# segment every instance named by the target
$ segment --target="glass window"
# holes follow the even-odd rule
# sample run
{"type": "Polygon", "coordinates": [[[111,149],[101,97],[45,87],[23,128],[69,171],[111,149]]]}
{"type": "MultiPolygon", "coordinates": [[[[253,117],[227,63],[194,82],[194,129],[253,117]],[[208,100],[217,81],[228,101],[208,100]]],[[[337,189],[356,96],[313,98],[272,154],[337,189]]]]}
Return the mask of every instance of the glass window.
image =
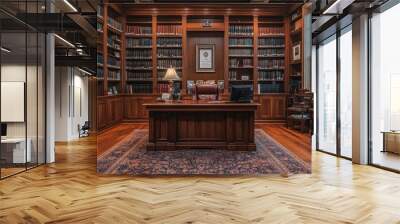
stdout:
{"type": "Polygon", "coordinates": [[[340,154],[345,157],[352,158],[352,37],[351,26],[341,31],[340,42],[340,144],[340,154]]]}
{"type": "Polygon", "coordinates": [[[400,133],[395,133],[400,131],[400,64],[398,59],[398,55],[400,51],[400,32],[393,27],[397,27],[400,20],[400,3],[382,13],[374,15],[371,20],[372,35],[371,40],[372,41],[371,52],[372,67],[371,78],[370,118],[371,122],[370,129],[372,145],[370,156],[373,164],[378,165],[397,170],[400,170],[400,133]]]}
{"type": "Polygon", "coordinates": [[[336,103],[337,89],[336,85],[337,81],[336,62],[336,36],[334,35],[319,45],[318,50],[318,97],[317,101],[318,107],[318,129],[317,136],[318,134],[317,145],[318,149],[324,151],[336,154],[337,144],[337,128],[336,103]]]}

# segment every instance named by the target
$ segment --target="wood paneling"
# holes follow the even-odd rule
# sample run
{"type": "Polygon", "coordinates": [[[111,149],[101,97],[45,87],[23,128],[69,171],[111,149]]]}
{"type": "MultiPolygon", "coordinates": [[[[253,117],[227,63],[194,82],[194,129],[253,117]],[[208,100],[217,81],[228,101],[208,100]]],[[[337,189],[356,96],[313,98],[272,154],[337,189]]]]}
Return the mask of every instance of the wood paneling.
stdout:
{"type": "Polygon", "coordinates": [[[102,97],[98,98],[97,109],[98,122],[97,125],[100,130],[116,124],[122,121],[124,116],[123,115],[124,106],[123,103],[123,98],[119,96],[113,96],[111,97],[102,97]]]}
{"type": "Polygon", "coordinates": [[[125,96],[124,99],[124,119],[127,120],[133,120],[148,119],[148,113],[143,105],[143,104],[148,103],[150,103],[154,102],[155,98],[151,96],[125,96]]]}
{"type": "Polygon", "coordinates": [[[271,94],[269,95],[261,95],[256,98],[256,101],[261,104],[257,111],[257,120],[279,121],[285,121],[286,119],[286,98],[287,98],[285,94],[271,94]]]}
{"type": "Polygon", "coordinates": [[[255,150],[254,135],[254,126],[255,112],[257,108],[258,104],[218,103],[214,104],[210,103],[203,103],[188,102],[184,103],[166,103],[146,104],[146,108],[148,109],[150,114],[149,141],[147,147],[148,150],[166,150],[189,149],[197,148],[204,149],[247,150],[255,150]]]}
{"type": "Polygon", "coordinates": [[[188,32],[187,41],[188,39],[188,47],[186,51],[188,63],[186,68],[186,74],[187,80],[224,80],[224,66],[228,66],[223,63],[224,61],[224,51],[221,49],[224,49],[224,32],[188,32]],[[196,44],[211,44],[215,45],[215,72],[211,73],[206,73],[202,72],[200,73],[196,72],[196,44]]]}

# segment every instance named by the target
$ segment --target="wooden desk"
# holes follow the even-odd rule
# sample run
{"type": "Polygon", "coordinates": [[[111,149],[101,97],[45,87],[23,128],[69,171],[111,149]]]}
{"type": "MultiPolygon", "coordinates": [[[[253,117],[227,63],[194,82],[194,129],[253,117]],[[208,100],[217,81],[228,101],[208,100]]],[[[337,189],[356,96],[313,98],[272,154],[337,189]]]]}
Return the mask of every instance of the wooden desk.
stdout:
{"type": "Polygon", "coordinates": [[[257,149],[254,140],[255,118],[255,112],[259,104],[253,103],[234,103],[218,101],[211,102],[189,101],[181,102],[164,102],[147,104],[143,104],[149,112],[149,141],[147,145],[147,150],[168,150],[191,149],[212,149],[235,150],[243,150],[247,151],[257,149]]]}

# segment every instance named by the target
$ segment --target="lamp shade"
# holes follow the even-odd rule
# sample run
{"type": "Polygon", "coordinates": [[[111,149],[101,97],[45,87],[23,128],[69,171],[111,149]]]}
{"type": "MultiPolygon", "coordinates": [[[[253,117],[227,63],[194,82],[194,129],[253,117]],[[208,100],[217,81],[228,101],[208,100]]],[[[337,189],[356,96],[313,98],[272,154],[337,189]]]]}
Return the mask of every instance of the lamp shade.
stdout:
{"type": "Polygon", "coordinates": [[[172,81],[176,80],[180,80],[180,78],[177,74],[175,69],[173,67],[169,67],[171,68],[168,68],[164,77],[164,80],[172,81]]]}

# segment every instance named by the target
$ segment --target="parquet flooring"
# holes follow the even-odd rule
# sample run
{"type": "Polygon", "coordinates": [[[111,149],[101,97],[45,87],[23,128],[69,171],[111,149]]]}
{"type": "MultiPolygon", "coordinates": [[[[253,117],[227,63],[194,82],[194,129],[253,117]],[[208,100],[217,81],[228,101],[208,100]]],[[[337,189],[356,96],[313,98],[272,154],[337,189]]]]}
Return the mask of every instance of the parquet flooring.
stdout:
{"type": "MultiPolygon", "coordinates": [[[[353,165],[350,161],[339,159],[329,155],[317,152],[312,152],[313,168],[313,175],[296,175],[288,177],[275,176],[257,177],[151,177],[101,176],[96,174],[96,138],[87,138],[83,140],[57,145],[57,163],[40,167],[22,174],[0,181],[0,223],[152,223],[211,223],[215,224],[226,223],[369,223],[373,224],[400,223],[400,175],[368,166],[353,165]]],[[[285,141],[291,141],[290,137],[285,141]]]]}

